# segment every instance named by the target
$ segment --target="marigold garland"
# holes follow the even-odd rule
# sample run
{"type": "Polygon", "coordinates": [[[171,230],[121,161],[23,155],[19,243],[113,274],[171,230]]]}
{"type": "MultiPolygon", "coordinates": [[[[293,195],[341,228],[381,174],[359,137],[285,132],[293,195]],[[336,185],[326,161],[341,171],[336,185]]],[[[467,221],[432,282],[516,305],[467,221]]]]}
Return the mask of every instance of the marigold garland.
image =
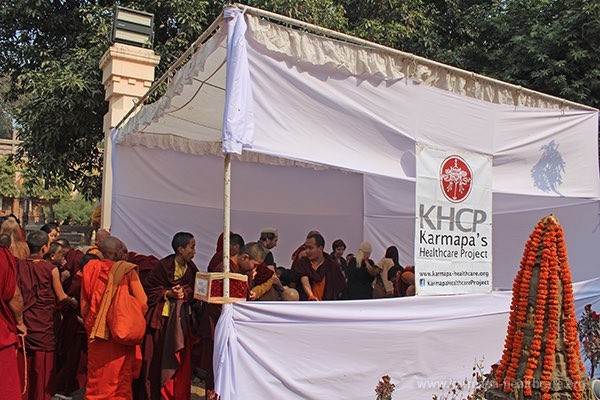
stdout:
{"type": "Polygon", "coordinates": [[[524,333],[523,329],[525,325],[527,316],[527,301],[529,293],[530,282],[537,257],[537,249],[542,239],[544,230],[544,224],[540,222],[532,233],[525,247],[519,271],[515,280],[513,287],[513,293],[506,342],[501,361],[496,372],[496,380],[498,384],[502,386],[505,392],[511,392],[516,376],[516,372],[520,358],[524,333]]]}
{"type": "Polygon", "coordinates": [[[540,371],[539,382],[542,400],[550,400],[555,362],[555,354],[561,328],[564,336],[567,370],[571,383],[572,399],[582,400],[583,392],[581,381],[586,372],[580,359],[577,324],[575,313],[571,276],[563,230],[555,217],[551,215],[541,220],[536,226],[525,246],[519,269],[514,281],[508,328],[502,358],[495,372],[495,379],[501,389],[507,393],[514,391],[516,382],[523,385],[523,394],[528,397],[533,395],[533,384],[535,371],[540,371]],[[537,288],[530,288],[533,275],[539,277],[537,288]],[[531,343],[525,343],[525,331],[532,331],[531,343]],[[517,376],[520,363],[525,363],[525,368],[520,370],[522,375],[517,376]],[[559,297],[562,285],[562,303],[559,297]]]}

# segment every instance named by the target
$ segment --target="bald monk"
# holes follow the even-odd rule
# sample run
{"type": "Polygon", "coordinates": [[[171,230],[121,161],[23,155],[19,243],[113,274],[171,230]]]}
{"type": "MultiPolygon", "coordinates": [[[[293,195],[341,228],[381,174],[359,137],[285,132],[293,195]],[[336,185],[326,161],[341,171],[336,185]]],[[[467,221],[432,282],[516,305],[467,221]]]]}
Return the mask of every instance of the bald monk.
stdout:
{"type": "Polygon", "coordinates": [[[293,288],[285,288],[282,293],[281,298],[281,300],[286,301],[299,301],[299,294],[297,290],[293,288]]]}
{"type": "MultiPolygon", "coordinates": [[[[88,379],[86,387],[85,400],[106,400],[111,399],[128,400],[132,399],[132,381],[139,372],[140,357],[136,357],[137,346],[130,346],[117,343],[111,337],[105,322],[106,314],[101,312],[100,307],[105,291],[110,290],[108,286],[109,272],[120,263],[124,263],[128,252],[124,243],[116,237],[108,237],[101,242],[99,249],[104,256],[104,260],[92,260],[84,267],[82,276],[81,303],[81,311],[88,337],[88,379]]],[[[127,263],[131,268],[123,278],[129,287],[129,291],[143,307],[145,312],[147,300],[134,265],[127,263]]]]}
{"type": "Polygon", "coordinates": [[[26,334],[27,330],[23,322],[22,313],[23,301],[19,287],[17,285],[17,276],[16,263],[8,247],[0,246],[0,378],[0,391],[3,399],[10,400],[21,400],[21,394],[22,384],[19,377],[16,351],[18,344],[17,334],[26,334]]]}
{"type": "Polygon", "coordinates": [[[31,255],[24,260],[18,260],[18,282],[24,301],[23,314],[24,322],[27,327],[28,333],[25,339],[25,352],[19,352],[20,363],[26,353],[27,363],[27,390],[23,398],[33,400],[49,400],[53,394],[49,385],[53,377],[53,371],[56,339],[54,328],[54,313],[57,303],[63,303],[75,308],[78,304],[76,300],[66,295],[63,289],[58,268],[43,259],[49,247],[49,238],[46,232],[41,230],[31,232],[27,237],[27,242],[31,255]]]}
{"type": "Polygon", "coordinates": [[[109,237],[111,236],[109,231],[106,229],[99,229],[96,234],[95,245],[91,246],[87,251],[86,254],[92,254],[97,256],[98,258],[103,259],[103,255],[100,247],[103,241],[109,237]]]}

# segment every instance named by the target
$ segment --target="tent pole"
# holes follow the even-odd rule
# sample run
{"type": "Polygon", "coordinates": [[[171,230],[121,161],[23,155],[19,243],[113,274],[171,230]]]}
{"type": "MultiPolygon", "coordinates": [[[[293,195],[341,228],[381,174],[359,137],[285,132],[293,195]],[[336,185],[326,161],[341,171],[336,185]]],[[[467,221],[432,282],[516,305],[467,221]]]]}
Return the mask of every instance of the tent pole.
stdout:
{"type": "MultiPolygon", "coordinates": [[[[223,225],[223,264],[225,273],[229,273],[230,269],[230,261],[229,263],[230,255],[229,253],[230,249],[230,212],[231,204],[230,200],[231,188],[231,155],[227,152],[224,156],[224,182],[223,225]]],[[[223,297],[228,298],[230,297],[230,281],[228,277],[225,277],[223,281],[223,297]]]]}

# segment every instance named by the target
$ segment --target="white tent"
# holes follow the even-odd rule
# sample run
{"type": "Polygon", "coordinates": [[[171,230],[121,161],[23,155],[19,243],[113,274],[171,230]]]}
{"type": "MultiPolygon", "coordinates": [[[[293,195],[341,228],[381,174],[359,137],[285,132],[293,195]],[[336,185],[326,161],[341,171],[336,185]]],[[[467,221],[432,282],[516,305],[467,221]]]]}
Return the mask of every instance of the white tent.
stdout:
{"type": "MultiPolygon", "coordinates": [[[[252,8],[239,18],[247,23],[247,31],[234,44],[247,50],[247,71],[252,96],[243,109],[245,127],[254,129],[253,146],[234,159],[232,170],[231,228],[249,241],[257,239],[261,227],[277,226],[281,237],[273,253],[279,265],[289,266],[290,255],[311,229],[318,229],[329,242],[343,237],[352,253],[364,238],[373,244],[373,258],[381,257],[387,245],[399,246],[402,264],[413,263],[415,208],[415,143],[482,153],[493,156],[493,283],[496,288],[510,288],[528,234],[539,219],[552,211],[564,225],[575,282],[598,277],[596,263],[600,256],[600,187],[597,146],[598,110],[525,89],[252,8]]],[[[226,69],[235,67],[228,64],[226,22],[219,18],[186,55],[160,100],[145,106],[123,126],[115,138],[112,231],[127,242],[129,249],[162,257],[169,253],[170,238],[178,230],[190,231],[197,237],[197,264],[203,268],[214,251],[216,238],[223,229],[222,131],[226,92],[226,69]]],[[[254,392],[255,397],[231,392],[225,398],[322,398],[307,394],[301,383],[290,386],[303,372],[294,370],[289,374],[266,369],[281,385],[280,392],[254,392]]],[[[432,359],[461,374],[473,365],[462,361],[458,368],[437,354],[410,368],[425,379],[435,368],[426,362],[432,359]]],[[[487,340],[470,325],[470,331],[495,358],[500,354],[503,316],[496,323],[493,339],[487,340]]],[[[236,326],[235,310],[243,314],[256,307],[286,307],[276,310],[284,315],[291,305],[235,305],[227,326],[236,326]]],[[[373,387],[357,391],[333,391],[333,398],[365,398],[373,387]]],[[[240,348],[222,350],[227,354],[257,356],[242,343],[240,348]]],[[[428,330],[420,320],[417,331],[403,327],[408,338],[428,330]]],[[[222,367],[220,379],[238,379],[233,370],[222,367]]],[[[330,382],[342,382],[340,370],[331,373],[330,382]]],[[[360,303],[360,316],[377,303],[360,303]]],[[[508,309],[505,303],[490,308],[492,314],[508,309]]],[[[412,307],[436,300],[413,299],[412,307]]],[[[472,344],[473,337],[462,335],[465,346],[472,344]]],[[[334,369],[350,359],[330,362],[334,369]]]]}
{"type": "MultiPolygon", "coordinates": [[[[493,155],[494,287],[510,288],[524,242],[536,220],[554,211],[566,229],[576,282],[596,276],[595,261],[600,258],[598,209],[600,194],[597,145],[598,111],[385,48],[344,42],[268,22],[253,11],[246,13],[248,60],[254,100],[254,147],[246,150],[233,165],[232,229],[255,241],[262,226],[277,226],[281,236],[275,255],[280,265],[289,265],[290,255],[310,229],[319,229],[330,243],[338,237],[345,240],[353,253],[363,239],[373,242],[375,258],[382,256],[386,246],[397,245],[401,251],[401,264],[413,264],[414,216],[415,142],[493,155]]],[[[200,45],[172,79],[165,94],[158,102],[145,106],[121,131],[116,145],[112,230],[125,238],[132,249],[161,256],[169,252],[169,239],[177,228],[189,230],[199,238],[199,266],[207,265],[222,227],[223,199],[221,136],[225,96],[226,32],[221,21],[213,35],[200,45]]]]}

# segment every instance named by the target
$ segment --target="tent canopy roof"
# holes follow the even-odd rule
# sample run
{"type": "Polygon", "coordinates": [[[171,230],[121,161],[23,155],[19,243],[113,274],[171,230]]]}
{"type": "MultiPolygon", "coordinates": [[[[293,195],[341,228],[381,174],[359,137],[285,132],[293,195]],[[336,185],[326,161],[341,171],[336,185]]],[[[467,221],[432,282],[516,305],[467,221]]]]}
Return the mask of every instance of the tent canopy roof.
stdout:
{"type": "MultiPolygon", "coordinates": [[[[414,180],[414,147],[417,142],[489,154],[494,157],[495,171],[510,163],[534,165],[542,147],[554,142],[563,153],[579,147],[580,154],[573,153],[580,168],[570,170],[573,174],[597,169],[597,153],[588,151],[597,145],[597,109],[540,93],[346,35],[251,7],[235,6],[245,10],[247,48],[254,101],[255,146],[237,157],[242,160],[269,164],[340,169],[410,180],[414,180]],[[563,134],[572,139],[577,135],[577,145],[567,146],[563,134]],[[542,121],[525,126],[519,118],[542,121]]],[[[117,143],[130,146],[139,145],[202,155],[220,155],[224,105],[226,96],[227,32],[225,20],[222,14],[165,75],[171,77],[165,95],[154,103],[145,105],[124,124],[117,137],[117,143]]],[[[573,196],[596,197],[600,194],[597,179],[586,188],[575,190],[573,196]]],[[[494,183],[496,191],[514,192],[494,183]]],[[[164,76],[153,86],[153,90],[166,80],[164,76]]]]}

